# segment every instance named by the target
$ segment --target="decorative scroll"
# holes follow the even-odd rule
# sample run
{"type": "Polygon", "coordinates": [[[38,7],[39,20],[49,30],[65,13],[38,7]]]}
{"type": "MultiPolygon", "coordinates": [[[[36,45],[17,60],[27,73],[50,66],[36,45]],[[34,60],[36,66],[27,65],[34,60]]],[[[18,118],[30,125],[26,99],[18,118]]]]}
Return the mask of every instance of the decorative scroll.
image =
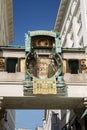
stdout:
{"type": "Polygon", "coordinates": [[[83,59],[81,61],[81,67],[82,73],[87,73],[87,70],[86,61],[87,60],[83,59]]]}
{"type": "Polygon", "coordinates": [[[25,59],[21,58],[23,59],[20,59],[20,72],[25,72],[25,59]]]}
{"type": "Polygon", "coordinates": [[[63,71],[61,72],[66,73],[66,60],[63,60],[63,71]]]}
{"type": "Polygon", "coordinates": [[[4,71],[5,69],[5,59],[4,58],[0,58],[0,71],[4,71]]]}

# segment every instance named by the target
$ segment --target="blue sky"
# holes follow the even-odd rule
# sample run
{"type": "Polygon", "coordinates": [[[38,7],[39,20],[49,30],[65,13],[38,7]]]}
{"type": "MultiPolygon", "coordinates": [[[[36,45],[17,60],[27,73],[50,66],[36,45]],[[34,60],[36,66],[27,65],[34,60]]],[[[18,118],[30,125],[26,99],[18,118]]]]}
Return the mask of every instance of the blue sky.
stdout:
{"type": "MultiPolygon", "coordinates": [[[[60,0],[27,0],[13,0],[13,7],[14,25],[14,44],[12,45],[17,45],[24,46],[25,43],[24,42],[25,38],[24,40],[25,33],[29,32],[27,31],[42,30],[49,30],[49,31],[53,30],[57,14],[59,4],[60,0]]],[[[22,127],[27,128],[30,130],[35,130],[35,127],[39,125],[42,125],[43,111],[44,110],[18,110],[16,113],[16,127],[18,128],[22,127]]]]}
{"type": "Polygon", "coordinates": [[[60,0],[35,0],[37,1],[33,0],[13,0],[13,4],[14,12],[13,10],[14,16],[14,41],[15,45],[24,45],[24,38],[26,32],[27,34],[27,31],[40,30],[53,30],[57,14],[59,3],[60,0]]]}
{"type": "Polygon", "coordinates": [[[16,126],[17,130],[19,128],[28,128],[30,130],[36,130],[34,129],[38,126],[42,126],[43,121],[42,123],[42,121],[44,112],[44,110],[17,110],[16,113],[16,126]]]}

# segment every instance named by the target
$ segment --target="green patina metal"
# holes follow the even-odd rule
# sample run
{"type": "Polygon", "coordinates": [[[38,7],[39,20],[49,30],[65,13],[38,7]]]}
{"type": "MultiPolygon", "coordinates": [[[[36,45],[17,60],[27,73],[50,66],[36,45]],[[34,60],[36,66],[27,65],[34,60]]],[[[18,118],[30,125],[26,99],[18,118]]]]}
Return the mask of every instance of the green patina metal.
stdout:
{"type": "Polygon", "coordinates": [[[55,53],[61,53],[61,46],[60,42],[59,33],[56,33],[55,43],[56,45],[55,49],[55,53]]]}
{"type": "Polygon", "coordinates": [[[86,108],[83,113],[81,117],[81,119],[85,117],[86,115],[87,117],[87,108],[86,108]]]}
{"type": "Polygon", "coordinates": [[[30,42],[31,40],[29,34],[25,34],[25,51],[27,52],[31,52],[31,46],[30,42]]]}
{"type": "MultiPolygon", "coordinates": [[[[64,94],[65,96],[66,92],[66,87],[65,83],[63,79],[62,70],[63,66],[62,59],[61,55],[62,51],[60,43],[59,33],[54,32],[50,31],[45,31],[41,30],[43,31],[32,31],[27,33],[29,34],[25,34],[25,73],[24,90],[24,95],[27,95],[36,93],[37,92],[33,90],[38,88],[39,85],[39,91],[42,86],[45,87],[42,84],[46,85],[46,87],[49,87],[45,89],[48,89],[48,95],[50,90],[51,91],[52,88],[54,88],[56,81],[56,94],[60,94],[58,95],[64,94]],[[37,84],[34,83],[38,82],[37,83],[37,84]],[[37,88],[34,87],[38,86],[37,87],[37,88]],[[54,85],[51,84],[53,83],[54,85]]],[[[55,91],[53,89],[52,92],[54,95],[55,91]]],[[[44,87],[44,89],[40,91],[42,92],[45,88],[44,87]]]]}

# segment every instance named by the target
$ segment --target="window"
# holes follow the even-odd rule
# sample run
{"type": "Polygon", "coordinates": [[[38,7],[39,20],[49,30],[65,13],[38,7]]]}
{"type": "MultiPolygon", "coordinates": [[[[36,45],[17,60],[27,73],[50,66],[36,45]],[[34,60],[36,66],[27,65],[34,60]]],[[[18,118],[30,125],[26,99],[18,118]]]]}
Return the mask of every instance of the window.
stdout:
{"type": "Polygon", "coordinates": [[[71,72],[71,74],[78,74],[79,70],[79,61],[77,60],[69,60],[68,65],[69,63],[69,72],[71,72]]]}
{"type": "Polygon", "coordinates": [[[9,73],[13,73],[17,72],[18,65],[17,62],[18,64],[18,59],[16,58],[8,58],[7,61],[6,67],[6,71],[9,73]]]}
{"type": "Polygon", "coordinates": [[[55,124],[57,123],[57,114],[55,113],[53,113],[52,119],[52,123],[55,124]]]}

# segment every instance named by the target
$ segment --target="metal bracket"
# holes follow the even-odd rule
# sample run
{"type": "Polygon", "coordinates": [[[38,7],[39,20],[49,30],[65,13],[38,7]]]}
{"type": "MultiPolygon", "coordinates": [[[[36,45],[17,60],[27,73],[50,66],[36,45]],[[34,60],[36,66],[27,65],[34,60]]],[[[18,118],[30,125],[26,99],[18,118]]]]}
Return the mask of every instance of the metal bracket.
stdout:
{"type": "Polygon", "coordinates": [[[82,118],[84,118],[85,115],[86,117],[87,113],[87,97],[85,97],[83,102],[85,109],[81,117],[82,118]]]}
{"type": "Polygon", "coordinates": [[[2,109],[3,105],[3,97],[0,97],[0,111],[2,109]]]}
{"type": "Polygon", "coordinates": [[[3,117],[4,119],[5,109],[3,107],[3,97],[0,97],[0,121],[3,117]]]}

